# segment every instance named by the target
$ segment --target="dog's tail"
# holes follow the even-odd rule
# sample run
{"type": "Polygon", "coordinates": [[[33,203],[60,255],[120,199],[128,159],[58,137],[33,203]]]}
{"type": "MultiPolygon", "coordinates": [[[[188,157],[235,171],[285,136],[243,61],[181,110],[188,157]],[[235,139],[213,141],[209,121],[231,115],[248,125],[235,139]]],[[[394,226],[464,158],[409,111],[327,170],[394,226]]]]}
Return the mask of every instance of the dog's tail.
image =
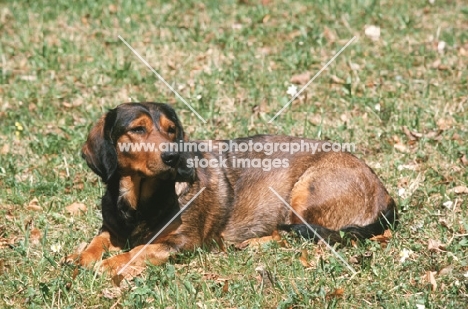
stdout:
{"type": "Polygon", "coordinates": [[[320,239],[317,234],[326,241],[332,244],[337,243],[343,243],[350,239],[364,239],[383,234],[388,228],[396,228],[398,221],[398,216],[395,208],[393,208],[388,210],[379,217],[377,221],[366,226],[360,226],[352,225],[344,227],[338,231],[334,230],[331,230],[321,226],[313,224],[282,224],[278,226],[278,230],[288,231],[288,232],[292,231],[305,238],[315,241],[319,241],[320,239]],[[311,227],[313,231],[310,230],[311,227]]]}

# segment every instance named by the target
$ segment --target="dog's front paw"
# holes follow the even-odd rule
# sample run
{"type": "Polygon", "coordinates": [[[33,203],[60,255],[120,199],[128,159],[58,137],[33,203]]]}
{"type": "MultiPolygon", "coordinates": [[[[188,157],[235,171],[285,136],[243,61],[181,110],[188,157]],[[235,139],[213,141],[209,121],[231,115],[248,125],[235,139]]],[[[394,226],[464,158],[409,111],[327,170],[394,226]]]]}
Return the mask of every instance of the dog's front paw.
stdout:
{"type": "Polygon", "coordinates": [[[124,279],[129,280],[138,275],[144,270],[144,266],[135,265],[134,263],[130,263],[131,259],[131,255],[129,252],[117,255],[102,261],[95,265],[95,271],[101,274],[105,274],[110,276],[116,285],[120,285],[120,282],[124,279]]]}
{"type": "Polygon", "coordinates": [[[81,253],[74,253],[67,256],[62,259],[61,262],[63,264],[72,264],[81,266],[87,268],[91,268],[91,266],[95,263],[100,260],[101,257],[88,252],[83,252],[81,253]]]}
{"type": "Polygon", "coordinates": [[[112,276],[116,275],[120,270],[126,271],[124,269],[129,267],[128,263],[130,262],[131,258],[130,254],[128,252],[126,253],[122,253],[106,259],[95,265],[95,269],[98,273],[103,274],[107,273],[112,276]]]}

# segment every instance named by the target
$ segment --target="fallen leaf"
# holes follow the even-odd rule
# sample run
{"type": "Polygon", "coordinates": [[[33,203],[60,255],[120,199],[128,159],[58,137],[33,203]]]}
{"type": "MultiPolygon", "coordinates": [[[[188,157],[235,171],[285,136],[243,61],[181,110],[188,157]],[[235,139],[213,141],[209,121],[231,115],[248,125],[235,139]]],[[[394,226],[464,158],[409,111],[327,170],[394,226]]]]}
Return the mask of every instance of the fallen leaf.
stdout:
{"type": "Polygon", "coordinates": [[[106,288],[101,291],[101,296],[108,299],[114,299],[120,296],[122,291],[121,290],[121,289],[117,287],[113,287],[111,288],[106,288]]]}
{"type": "Polygon", "coordinates": [[[468,187],[464,186],[457,186],[453,188],[448,190],[447,192],[449,193],[462,194],[468,194],[468,187]]]}
{"type": "Polygon", "coordinates": [[[16,243],[18,242],[23,238],[19,237],[12,237],[10,238],[0,238],[0,249],[6,248],[10,248],[16,243]]]}
{"type": "Polygon", "coordinates": [[[36,211],[42,211],[42,207],[39,204],[39,202],[37,198],[33,198],[29,203],[26,209],[36,211]]]}
{"type": "Polygon", "coordinates": [[[445,245],[441,243],[441,242],[437,240],[429,239],[428,244],[428,250],[431,251],[444,251],[441,249],[445,249],[445,245]]]}
{"type": "Polygon", "coordinates": [[[461,162],[463,164],[461,165],[468,166],[468,159],[466,155],[463,155],[460,159],[461,162]]]}
{"type": "Polygon", "coordinates": [[[303,85],[310,81],[311,75],[310,77],[310,72],[305,72],[300,74],[292,76],[290,80],[291,83],[296,84],[303,85]]]}
{"type": "Polygon", "coordinates": [[[370,240],[375,241],[380,243],[382,247],[386,247],[392,237],[392,234],[390,229],[386,229],[383,234],[374,236],[375,237],[370,238],[370,240]]]}
{"type": "Polygon", "coordinates": [[[438,273],[439,276],[449,275],[453,271],[453,267],[454,266],[450,265],[448,266],[447,266],[441,269],[438,273]]]}
{"type": "Polygon", "coordinates": [[[301,256],[299,258],[300,263],[305,267],[309,267],[311,266],[309,262],[308,263],[309,256],[308,258],[308,253],[306,249],[302,249],[301,252],[301,256]]]}
{"type": "Polygon", "coordinates": [[[323,34],[325,38],[326,38],[328,42],[335,42],[337,38],[336,35],[335,31],[334,31],[329,28],[325,26],[323,34]]]}
{"type": "Polygon", "coordinates": [[[224,284],[222,289],[223,293],[227,293],[229,290],[229,282],[227,279],[224,283],[224,284]]]}
{"type": "Polygon", "coordinates": [[[438,119],[437,123],[436,123],[437,125],[440,130],[446,130],[452,127],[453,123],[452,119],[443,118],[439,118],[441,119],[438,119]]]}
{"type": "Polygon", "coordinates": [[[335,75],[331,75],[330,80],[331,78],[332,83],[339,84],[345,84],[345,81],[337,76],[335,75]]]}
{"type": "Polygon", "coordinates": [[[126,267],[122,274],[116,275],[112,277],[112,281],[114,285],[114,286],[119,287],[124,279],[128,281],[132,280],[135,277],[139,275],[143,272],[145,268],[141,266],[132,265],[134,266],[130,266],[126,267]]]}
{"type": "Polygon", "coordinates": [[[419,139],[420,138],[416,136],[412,134],[412,133],[408,128],[407,126],[404,126],[403,129],[404,132],[407,137],[410,141],[415,141],[419,139]]]}
{"type": "Polygon", "coordinates": [[[438,272],[427,271],[426,274],[426,281],[430,283],[432,288],[433,293],[435,290],[436,292],[437,287],[437,283],[436,282],[435,277],[434,275],[438,272]]]}
{"type": "Polygon", "coordinates": [[[344,293],[344,290],[341,288],[337,288],[339,289],[336,289],[332,292],[327,293],[326,297],[327,299],[334,298],[339,298],[343,297],[344,293]]]}
{"type": "Polygon", "coordinates": [[[442,138],[441,134],[443,131],[441,130],[437,130],[439,131],[432,131],[424,135],[425,138],[437,140],[441,140],[442,138]]]}
{"type": "Polygon", "coordinates": [[[202,279],[207,280],[216,280],[220,277],[219,276],[218,274],[210,273],[204,273],[202,277],[202,279]]]}
{"type": "Polygon", "coordinates": [[[0,154],[7,154],[9,152],[10,148],[9,144],[5,143],[0,150],[0,154]]]}
{"type": "Polygon", "coordinates": [[[394,148],[398,151],[402,153],[409,153],[409,149],[403,144],[401,143],[397,143],[399,144],[394,144],[394,148]]]}
{"type": "Polygon", "coordinates": [[[111,14],[115,14],[117,11],[118,10],[116,5],[112,4],[108,6],[109,11],[111,14]]]}
{"type": "Polygon", "coordinates": [[[36,245],[40,243],[41,235],[41,231],[39,229],[35,228],[33,228],[30,232],[29,238],[30,242],[32,245],[36,245]]]}
{"type": "Polygon", "coordinates": [[[419,169],[419,168],[418,164],[412,163],[408,164],[398,165],[397,169],[400,171],[405,170],[410,170],[415,171],[419,169]]]}
{"type": "Polygon", "coordinates": [[[86,212],[87,208],[86,205],[85,205],[81,203],[77,203],[75,202],[65,208],[67,212],[71,215],[79,215],[85,212],[86,212]]]}

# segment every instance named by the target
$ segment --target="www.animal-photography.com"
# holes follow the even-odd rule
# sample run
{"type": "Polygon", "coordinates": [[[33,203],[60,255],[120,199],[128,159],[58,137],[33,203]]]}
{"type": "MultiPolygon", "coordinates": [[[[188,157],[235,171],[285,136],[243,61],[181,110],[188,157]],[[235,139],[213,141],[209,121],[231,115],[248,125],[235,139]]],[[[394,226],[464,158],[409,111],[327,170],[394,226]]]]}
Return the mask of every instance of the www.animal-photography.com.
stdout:
{"type": "Polygon", "coordinates": [[[468,84],[468,5],[462,0],[375,1],[371,0],[341,1],[238,0],[220,1],[82,1],[59,0],[30,2],[5,1],[0,4],[0,216],[0,308],[464,308],[468,300],[468,84]]]}

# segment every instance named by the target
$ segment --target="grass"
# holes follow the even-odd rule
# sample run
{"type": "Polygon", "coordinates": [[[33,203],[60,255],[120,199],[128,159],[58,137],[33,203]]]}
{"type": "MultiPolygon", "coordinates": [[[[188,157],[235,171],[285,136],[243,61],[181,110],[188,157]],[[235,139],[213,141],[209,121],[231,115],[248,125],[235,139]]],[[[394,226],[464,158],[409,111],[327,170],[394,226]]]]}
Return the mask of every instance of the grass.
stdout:
{"type": "Polygon", "coordinates": [[[468,61],[468,6],[462,0],[444,1],[373,1],[369,0],[267,1],[203,1],[123,1],[77,2],[58,0],[53,5],[43,1],[29,2],[3,1],[0,5],[0,188],[0,307],[25,308],[92,308],[96,307],[175,308],[359,308],[363,307],[384,308],[463,308],[468,301],[468,205],[467,195],[453,193],[454,186],[467,186],[468,172],[461,158],[468,155],[467,67],[468,61]],[[196,251],[162,267],[149,266],[142,276],[117,289],[106,277],[97,277],[90,271],[81,271],[73,281],[73,269],[58,262],[81,242],[90,240],[100,226],[99,200],[105,188],[80,157],[80,150],[90,127],[107,109],[127,100],[168,102],[175,107],[192,139],[230,138],[261,133],[284,134],[356,143],[358,155],[373,167],[400,205],[401,223],[386,247],[373,240],[337,250],[359,273],[354,277],[327,249],[287,236],[288,248],[274,243],[240,251],[231,249],[224,253],[196,251]],[[266,123],[289,99],[287,91],[292,76],[306,72],[315,74],[353,35],[359,38],[271,124],[266,123]],[[116,36],[121,35],[208,121],[204,125],[144,66],[116,36]],[[71,216],[64,208],[74,202],[87,204],[87,210],[82,216],[71,216]],[[381,38],[375,42],[365,35],[365,25],[381,26],[381,38]],[[262,279],[256,268],[262,267],[275,278],[274,283],[262,279]],[[403,264],[399,260],[404,248],[413,252],[403,264]],[[431,239],[444,244],[438,251],[428,247],[431,239]],[[427,272],[434,272],[436,287],[427,280],[427,272]],[[305,249],[308,267],[303,266],[301,255],[305,249]]]}

